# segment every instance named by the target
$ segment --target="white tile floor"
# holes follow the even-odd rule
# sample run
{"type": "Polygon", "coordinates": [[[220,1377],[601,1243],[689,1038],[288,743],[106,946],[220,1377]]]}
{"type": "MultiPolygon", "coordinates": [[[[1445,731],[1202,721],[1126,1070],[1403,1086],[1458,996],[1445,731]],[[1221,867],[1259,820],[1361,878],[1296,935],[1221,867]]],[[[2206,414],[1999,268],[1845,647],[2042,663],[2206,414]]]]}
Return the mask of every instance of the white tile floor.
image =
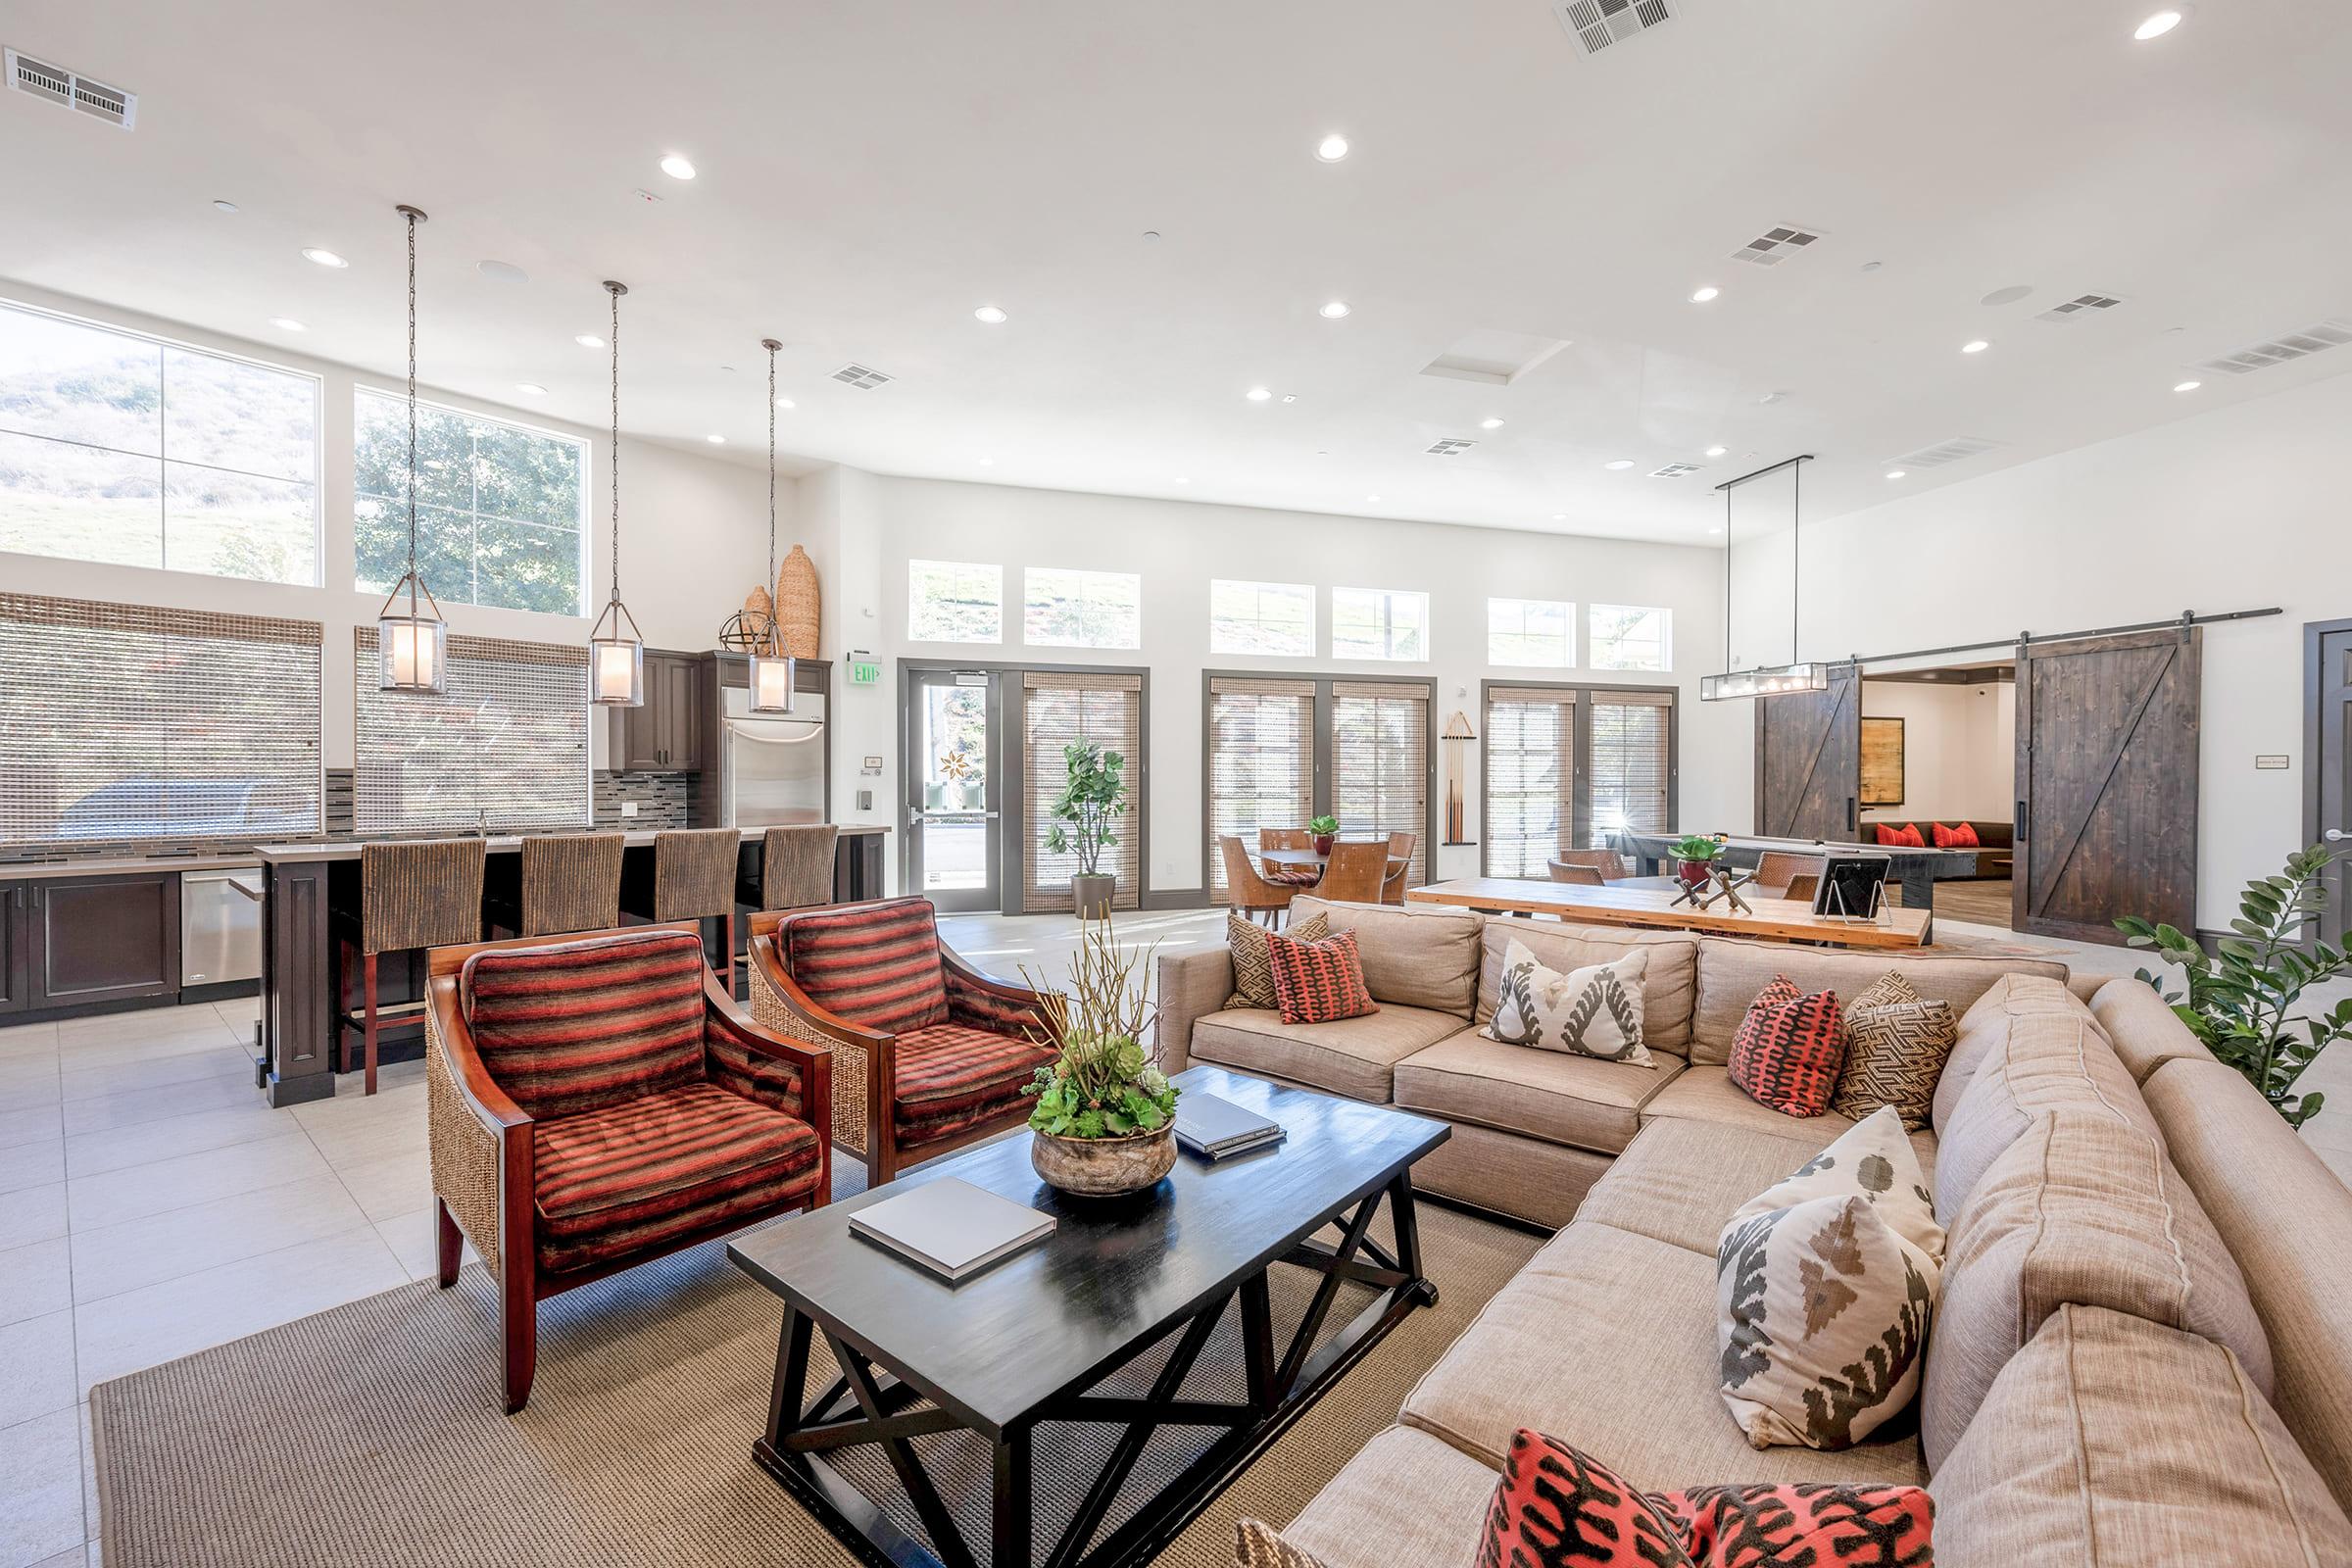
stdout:
{"type": "MultiPolygon", "coordinates": [[[[0,1029],[0,1568],[49,1568],[99,1561],[86,1400],[93,1384],[427,1276],[434,1260],[421,1066],[390,1066],[374,1099],[351,1092],[285,1112],[267,1108],[254,1089],[247,1052],[254,1006],[249,1001],[0,1029]]],[[[1024,965],[1045,979],[1058,978],[1074,942],[1067,916],[945,918],[945,939],[981,966],[1013,978],[1024,965]]],[[[2352,1055],[2316,1064],[2306,1081],[2338,1097],[2304,1136],[2352,1181],[2352,1055]]],[[[1176,953],[1222,942],[1222,913],[1188,911],[1121,916],[1121,940],[1176,953]]],[[[2079,965],[2129,974],[2137,958],[2111,949],[2076,949],[2066,955],[2079,965]]],[[[1950,926],[1993,941],[2031,941],[1998,931],[1950,926]]]]}

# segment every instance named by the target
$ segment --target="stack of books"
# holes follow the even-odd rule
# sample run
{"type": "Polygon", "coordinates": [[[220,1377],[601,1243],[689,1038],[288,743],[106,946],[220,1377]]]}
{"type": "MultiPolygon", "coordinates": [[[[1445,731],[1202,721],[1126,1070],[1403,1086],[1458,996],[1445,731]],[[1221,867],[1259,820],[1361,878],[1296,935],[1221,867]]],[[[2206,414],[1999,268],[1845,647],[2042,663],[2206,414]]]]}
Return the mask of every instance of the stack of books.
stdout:
{"type": "Polygon", "coordinates": [[[1213,1160],[1277,1143],[1286,1135],[1280,1124],[1222,1098],[1195,1091],[1182,1095],[1175,1115],[1175,1134],[1180,1144],[1194,1152],[1213,1160]]]}
{"type": "Polygon", "coordinates": [[[848,1220],[852,1233],[892,1250],[951,1282],[962,1281],[1054,1233],[1055,1218],[955,1178],[942,1178],[856,1212],[848,1220]]]}

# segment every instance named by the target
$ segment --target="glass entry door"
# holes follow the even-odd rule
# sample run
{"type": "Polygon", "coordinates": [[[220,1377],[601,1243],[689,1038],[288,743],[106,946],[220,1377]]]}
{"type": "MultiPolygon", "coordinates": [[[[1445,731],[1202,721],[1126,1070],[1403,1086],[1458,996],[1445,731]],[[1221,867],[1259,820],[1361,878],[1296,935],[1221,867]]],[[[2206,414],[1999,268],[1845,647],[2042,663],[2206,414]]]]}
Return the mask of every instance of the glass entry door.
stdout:
{"type": "Polygon", "coordinates": [[[985,671],[919,670],[910,672],[906,685],[906,731],[902,762],[908,828],[906,866],[907,892],[929,898],[943,911],[979,911],[1003,908],[1001,808],[1003,788],[1001,774],[1002,701],[999,675],[985,671]]]}

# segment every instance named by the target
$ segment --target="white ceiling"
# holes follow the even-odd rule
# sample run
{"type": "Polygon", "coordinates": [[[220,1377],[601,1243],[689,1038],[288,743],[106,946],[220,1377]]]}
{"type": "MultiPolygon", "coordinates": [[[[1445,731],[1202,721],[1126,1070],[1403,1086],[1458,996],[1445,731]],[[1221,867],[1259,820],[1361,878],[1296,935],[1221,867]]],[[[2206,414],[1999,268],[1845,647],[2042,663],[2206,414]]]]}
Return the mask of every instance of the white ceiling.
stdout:
{"type": "Polygon", "coordinates": [[[2208,0],[2161,41],[2130,36],[2158,0],[1979,0],[1967,5],[1677,0],[1677,21],[1588,58],[1540,0],[1203,0],[1167,8],[1073,1],[622,5],[13,0],[0,41],[138,93],[138,127],[123,133],[14,92],[0,95],[0,276],[270,342],[271,316],[309,323],[288,348],[392,371],[403,352],[400,201],[424,207],[422,369],[427,382],[595,426],[606,421],[605,358],[571,339],[605,327],[604,277],[623,278],[624,428],[752,462],[764,442],[761,335],[780,337],[786,452],[894,473],[1703,543],[1721,513],[1713,482],[1807,451],[1807,514],[1820,516],[2351,369],[2352,348],[2176,395],[2185,365],[2352,310],[2352,7],[2319,0],[2208,0]],[[1417,373],[1479,330],[1571,342],[1511,387],[1417,373]],[[1731,261],[1735,247],[1785,220],[1828,236],[1776,270],[1731,261]],[[1890,484],[1888,458],[1964,435],[2004,446],[1890,484]],[[2096,318],[2052,325],[2034,314],[2086,291],[2126,300],[2096,318]],[[851,359],[900,377],[871,392],[826,378],[851,359]],[[1312,156],[1331,129],[1354,144],[1339,165],[1312,156]],[[526,269],[522,285],[479,275],[482,258],[526,269]],[[670,151],[700,166],[692,183],[658,172],[670,151]],[[300,258],[310,244],[352,258],[336,272],[300,258]],[[1669,460],[1707,465],[1678,481],[1644,477],[1669,460]],[[1463,457],[1423,455],[1446,436],[1481,442],[1463,457]],[[2031,296],[1989,308],[1982,296],[2020,283],[2031,296]],[[1246,402],[1252,384],[1298,401],[1246,402]]]}

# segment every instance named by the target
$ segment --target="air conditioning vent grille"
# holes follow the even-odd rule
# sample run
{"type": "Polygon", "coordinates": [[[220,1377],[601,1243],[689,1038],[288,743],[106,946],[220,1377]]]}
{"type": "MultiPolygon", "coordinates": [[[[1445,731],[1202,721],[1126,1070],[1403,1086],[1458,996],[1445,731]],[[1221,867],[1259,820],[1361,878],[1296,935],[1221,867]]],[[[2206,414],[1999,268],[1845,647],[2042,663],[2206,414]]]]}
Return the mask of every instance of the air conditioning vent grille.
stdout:
{"type": "Polygon", "coordinates": [[[1821,231],[1795,224],[1780,224],[1772,228],[1732,252],[1733,259],[1759,266],[1775,266],[1823,238],[1821,231]]]}
{"type": "Polygon", "coordinates": [[[1552,10],[1563,26],[1591,56],[1672,19],[1672,0],[1555,0],[1552,10]]]}
{"type": "Polygon", "coordinates": [[[2096,294],[2085,294],[2037,314],[2037,319],[2055,322],[2064,322],[2098,314],[2112,309],[2123,302],[2118,298],[2096,294]]]}
{"type": "Polygon", "coordinates": [[[2244,374],[2352,342],[2352,318],[2335,318],[2200,364],[2200,368],[2228,374],[2244,374]]]}
{"type": "Polygon", "coordinates": [[[889,383],[896,378],[884,372],[851,362],[833,372],[831,378],[859,389],[874,389],[889,383]]]}
{"type": "Polygon", "coordinates": [[[1919,469],[1938,466],[1972,458],[2000,447],[2004,443],[1983,438],[1961,437],[1946,440],[1889,460],[1889,466],[1909,469],[1919,469]]]}
{"type": "Polygon", "coordinates": [[[1475,440],[1455,438],[1438,440],[1426,449],[1428,455],[1445,456],[1453,456],[1472,449],[1478,444],[1475,440]]]}
{"type": "Polygon", "coordinates": [[[1677,462],[1670,463],[1650,471],[1648,476],[1654,478],[1676,478],[1699,471],[1702,466],[1677,462]]]}
{"type": "Polygon", "coordinates": [[[136,96],[122,90],[7,49],[4,56],[11,87],[62,107],[72,108],[127,130],[135,121],[136,96]]]}

